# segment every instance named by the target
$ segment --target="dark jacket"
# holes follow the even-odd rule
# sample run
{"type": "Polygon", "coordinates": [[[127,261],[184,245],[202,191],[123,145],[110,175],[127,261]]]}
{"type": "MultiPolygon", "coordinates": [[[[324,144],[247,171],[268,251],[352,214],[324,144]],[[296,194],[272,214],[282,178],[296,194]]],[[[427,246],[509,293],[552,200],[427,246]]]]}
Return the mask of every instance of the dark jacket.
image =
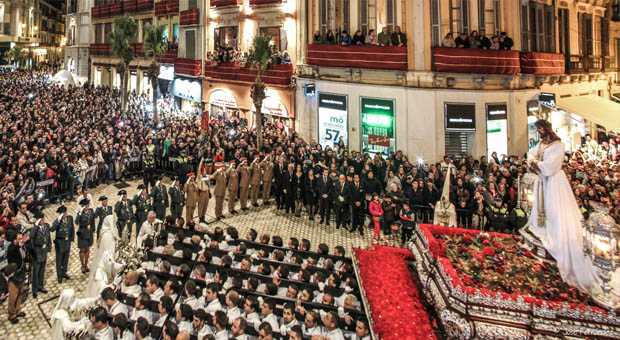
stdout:
{"type": "Polygon", "coordinates": [[[33,260],[37,262],[43,262],[47,257],[47,255],[51,248],[51,240],[50,229],[49,225],[45,224],[43,225],[36,225],[31,229],[30,234],[30,243],[33,256],[33,260]]]}
{"type": "Polygon", "coordinates": [[[316,186],[317,194],[319,199],[323,198],[330,199],[332,196],[334,190],[333,183],[330,177],[328,176],[327,175],[327,180],[325,181],[322,175],[318,177],[316,186]],[[327,198],[322,196],[327,195],[327,198]]]}
{"type": "Polygon", "coordinates": [[[11,243],[8,248],[7,253],[7,262],[16,264],[16,270],[14,274],[10,277],[9,281],[19,284],[24,283],[26,276],[26,264],[25,266],[26,258],[26,251],[24,247],[20,247],[13,243],[11,243]]]}

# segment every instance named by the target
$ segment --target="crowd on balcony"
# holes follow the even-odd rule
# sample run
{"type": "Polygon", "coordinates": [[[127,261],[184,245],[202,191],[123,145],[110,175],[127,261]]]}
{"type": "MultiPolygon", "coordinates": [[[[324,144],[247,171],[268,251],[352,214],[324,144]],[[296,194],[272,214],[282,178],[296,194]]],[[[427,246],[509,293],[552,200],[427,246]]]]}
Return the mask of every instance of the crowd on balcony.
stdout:
{"type": "Polygon", "coordinates": [[[378,35],[374,29],[370,29],[366,35],[360,30],[356,30],[352,37],[347,30],[343,30],[336,34],[329,28],[324,34],[319,31],[316,31],[313,36],[313,42],[317,44],[335,44],[343,46],[396,46],[401,47],[407,45],[407,37],[405,33],[401,31],[400,26],[394,26],[393,31],[386,25],[378,35]]]}
{"type": "MultiPolygon", "coordinates": [[[[218,64],[223,63],[239,63],[240,65],[249,67],[251,63],[251,54],[247,52],[242,52],[238,49],[229,45],[221,46],[217,45],[216,51],[207,53],[207,60],[218,64]]],[[[271,51],[271,56],[269,61],[269,65],[291,64],[291,58],[287,51],[280,51],[274,44],[270,45],[271,51]]]]}
{"type": "Polygon", "coordinates": [[[468,48],[490,50],[511,50],[514,45],[513,39],[508,36],[506,32],[501,32],[489,38],[485,35],[480,35],[478,31],[474,30],[470,33],[462,32],[455,37],[452,31],[446,34],[441,43],[441,47],[458,48],[468,48]]]}

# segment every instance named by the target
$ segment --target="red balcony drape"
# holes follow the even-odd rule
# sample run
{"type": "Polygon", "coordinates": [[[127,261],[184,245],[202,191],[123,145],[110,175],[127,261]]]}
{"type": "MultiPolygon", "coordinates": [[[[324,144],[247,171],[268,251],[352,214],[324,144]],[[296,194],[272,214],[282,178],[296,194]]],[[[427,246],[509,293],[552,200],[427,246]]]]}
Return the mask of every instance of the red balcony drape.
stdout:
{"type": "Polygon", "coordinates": [[[505,74],[514,75],[520,72],[519,51],[495,50],[469,49],[463,48],[433,48],[433,62],[434,70],[438,72],[466,73],[489,74],[505,74]]]}
{"type": "Polygon", "coordinates": [[[563,54],[553,53],[531,52],[520,52],[521,72],[526,74],[545,75],[555,75],[564,74],[565,70],[565,62],[563,54]]]}
{"type": "Polygon", "coordinates": [[[346,67],[376,69],[397,70],[407,70],[407,51],[406,47],[401,47],[359,46],[344,46],[324,44],[308,44],[307,63],[311,65],[334,67],[346,67]]]}
{"type": "Polygon", "coordinates": [[[180,12],[180,25],[182,26],[191,25],[195,25],[199,24],[200,21],[199,10],[198,8],[194,8],[183,11],[180,12]]]}
{"type": "Polygon", "coordinates": [[[201,69],[201,61],[199,60],[183,58],[176,58],[175,63],[175,73],[193,76],[199,76],[201,72],[200,67],[201,69]]]}
{"type": "MultiPolygon", "coordinates": [[[[216,64],[213,63],[205,65],[205,76],[215,79],[248,82],[254,82],[256,75],[256,70],[243,67],[237,63],[224,63],[216,64]]],[[[293,72],[293,68],[291,64],[283,64],[279,65],[272,65],[262,74],[261,79],[268,84],[286,86],[290,84],[293,72]]]]}

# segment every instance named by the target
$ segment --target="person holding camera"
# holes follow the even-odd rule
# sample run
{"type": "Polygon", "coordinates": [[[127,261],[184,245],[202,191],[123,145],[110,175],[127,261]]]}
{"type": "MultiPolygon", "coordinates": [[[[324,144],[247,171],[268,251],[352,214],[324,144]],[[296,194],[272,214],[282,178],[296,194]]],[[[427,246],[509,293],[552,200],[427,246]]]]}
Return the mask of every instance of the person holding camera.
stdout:
{"type": "Polygon", "coordinates": [[[7,307],[8,315],[8,320],[13,324],[17,323],[19,317],[24,317],[25,313],[21,311],[21,305],[22,299],[21,295],[23,286],[26,279],[26,260],[27,252],[25,245],[29,239],[28,235],[23,233],[20,226],[19,228],[12,228],[7,230],[6,235],[7,242],[10,242],[7,252],[7,265],[4,269],[3,274],[7,282],[8,294],[8,303],[7,307]]]}

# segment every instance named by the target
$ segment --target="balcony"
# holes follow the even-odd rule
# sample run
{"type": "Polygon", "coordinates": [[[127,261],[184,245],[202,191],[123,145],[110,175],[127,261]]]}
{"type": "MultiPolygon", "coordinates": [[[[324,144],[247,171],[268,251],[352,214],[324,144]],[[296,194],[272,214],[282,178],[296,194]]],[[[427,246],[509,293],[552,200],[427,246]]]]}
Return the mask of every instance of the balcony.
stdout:
{"type": "Polygon", "coordinates": [[[143,43],[133,43],[131,45],[133,49],[134,56],[139,57],[143,57],[144,55],[144,48],[143,43]]]}
{"type": "Polygon", "coordinates": [[[89,51],[90,55],[99,56],[107,56],[111,55],[111,48],[110,44],[90,44],[89,49],[89,51]]]}
{"type": "Polygon", "coordinates": [[[149,11],[153,9],[154,4],[153,0],[137,0],[137,11],[149,11]]]}
{"type": "Polygon", "coordinates": [[[517,75],[520,71],[520,59],[518,51],[495,50],[467,49],[465,48],[433,48],[433,69],[437,72],[460,73],[490,74],[517,75]]]}
{"type": "Polygon", "coordinates": [[[255,7],[253,6],[271,5],[276,4],[281,4],[282,2],[282,0],[250,0],[250,6],[255,7]]]}
{"type": "Polygon", "coordinates": [[[165,0],[163,1],[159,1],[154,4],[155,8],[155,14],[156,16],[160,16],[170,14],[178,14],[179,10],[179,0],[165,0]]]}
{"type": "Polygon", "coordinates": [[[311,65],[330,67],[362,68],[369,69],[400,70],[407,70],[407,51],[406,47],[390,47],[368,46],[345,46],[322,44],[308,44],[307,63],[311,65]]]}
{"type": "Polygon", "coordinates": [[[568,62],[566,66],[566,73],[571,74],[596,73],[603,72],[607,72],[614,71],[612,64],[608,56],[590,56],[572,55],[568,58],[568,62]]]}
{"type": "Polygon", "coordinates": [[[135,0],[124,0],[123,3],[123,12],[126,13],[132,13],[137,11],[137,1],[135,0]]]}
{"type": "Polygon", "coordinates": [[[180,25],[183,26],[198,25],[200,21],[199,13],[199,9],[197,8],[194,8],[183,11],[180,12],[180,25]]]}
{"type": "Polygon", "coordinates": [[[114,2],[116,3],[111,3],[94,6],[91,11],[92,18],[105,18],[113,16],[122,14],[123,7],[121,2],[114,2]]]}
{"type": "Polygon", "coordinates": [[[521,73],[539,75],[560,75],[565,73],[565,58],[563,54],[554,53],[532,52],[521,52],[520,57],[521,73]]]}
{"type": "Polygon", "coordinates": [[[170,64],[174,64],[176,60],[178,51],[175,47],[174,49],[169,49],[162,55],[157,57],[158,62],[163,63],[170,64]]]}
{"type": "MultiPolygon", "coordinates": [[[[256,77],[256,71],[250,68],[244,67],[237,63],[222,63],[218,64],[213,63],[205,65],[205,76],[213,79],[220,80],[236,81],[250,83],[254,82],[256,77]]],[[[279,65],[273,65],[261,75],[261,79],[266,83],[272,85],[286,86],[290,85],[293,72],[293,64],[281,64],[279,65]]]]}
{"type": "Polygon", "coordinates": [[[201,69],[201,61],[199,60],[183,58],[176,58],[175,63],[175,74],[181,74],[195,77],[199,76],[201,72],[200,67],[201,69]]]}
{"type": "Polygon", "coordinates": [[[211,0],[209,5],[213,8],[220,8],[236,6],[240,5],[242,3],[238,0],[211,0]]]}

